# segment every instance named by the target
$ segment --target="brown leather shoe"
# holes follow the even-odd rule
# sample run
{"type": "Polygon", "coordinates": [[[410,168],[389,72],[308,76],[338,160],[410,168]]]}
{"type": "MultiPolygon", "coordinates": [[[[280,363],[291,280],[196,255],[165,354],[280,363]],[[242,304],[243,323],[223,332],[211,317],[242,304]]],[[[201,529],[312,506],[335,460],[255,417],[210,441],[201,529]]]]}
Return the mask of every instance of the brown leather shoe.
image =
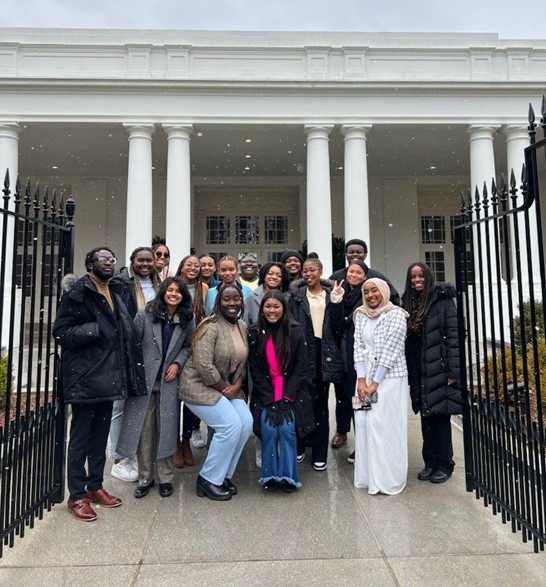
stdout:
{"type": "Polygon", "coordinates": [[[79,500],[75,500],[69,499],[67,505],[68,509],[77,520],[85,522],[91,522],[97,520],[97,514],[92,508],[87,498],[83,498],[79,500]]]}
{"type": "Polygon", "coordinates": [[[118,507],[122,505],[122,500],[112,495],[102,488],[92,492],[88,492],[86,496],[88,500],[101,506],[107,508],[113,508],[118,507]]]}
{"type": "Polygon", "coordinates": [[[336,433],[333,438],[331,442],[331,447],[334,449],[338,449],[344,446],[346,442],[347,438],[347,434],[341,433],[336,433]]]}
{"type": "Polygon", "coordinates": [[[175,453],[173,457],[173,466],[177,468],[183,468],[184,466],[184,457],[183,453],[182,442],[179,440],[177,443],[177,448],[175,453]]]}
{"type": "Polygon", "coordinates": [[[194,466],[194,460],[189,439],[183,439],[182,442],[182,453],[185,466],[194,466]]]}

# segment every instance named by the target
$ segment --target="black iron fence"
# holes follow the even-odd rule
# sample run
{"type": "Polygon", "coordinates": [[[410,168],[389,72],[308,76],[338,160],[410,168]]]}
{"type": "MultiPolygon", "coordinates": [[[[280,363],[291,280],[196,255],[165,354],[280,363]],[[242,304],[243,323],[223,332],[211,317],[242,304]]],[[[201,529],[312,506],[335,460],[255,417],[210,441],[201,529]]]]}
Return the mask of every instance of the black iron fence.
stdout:
{"type": "Polygon", "coordinates": [[[537,140],[535,116],[531,106],[529,114],[530,145],[525,151],[525,162],[519,184],[513,170],[508,185],[503,176],[498,184],[493,180],[491,185],[462,197],[461,210],[463,223],[455,229],[455,249],[459,326],[464,335],[460,340],[462,384],[468,398],[463,416],[466,478],[467,489],[478,497],[516,531],[521,531],[523,540],[533,540],[535,551],[543,550],[546,539],[546,465],[544,420],[546,373],[546,346],[543,304],[545,284],[544,257],[540,193],[546,194],[546,100],[542,99],[541,138],[537,140]]]}
{"type": "Polygon", "coordinates": [[[16,535],[23,536],[27,527],[32,528],[36,518],[41,519],[45,510],[64,499],[64,466],[65,422],[64,405],[57,395],[59,360],[58,350],[51,331],[60,294],[61,277],[72,270],[74,201],[45,190],[42,194],[38,185],[33,191],[28,181],[23,193],[18,180],[13,190],[8,171],[4,181],[3,204],[0,208],[0,514],[0,557],[5,545],[12,546],[16,535]]]}

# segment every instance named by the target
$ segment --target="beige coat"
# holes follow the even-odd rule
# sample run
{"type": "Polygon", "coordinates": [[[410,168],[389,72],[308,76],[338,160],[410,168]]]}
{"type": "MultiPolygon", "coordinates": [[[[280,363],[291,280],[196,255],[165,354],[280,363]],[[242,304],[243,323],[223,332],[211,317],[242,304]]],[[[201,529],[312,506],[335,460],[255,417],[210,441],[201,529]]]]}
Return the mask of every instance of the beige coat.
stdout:
{"type": "MultiPolygon", "coordinates": [[[[232,358],[235,353],[235,347],[232,340],[228,324],[223,317],[218,316],[217,321],[208,323],[203,326],[206,330],[204,334],[199,328],[194,341],[192,355],[186,363],[180,379],[179,392],[179,398],[187,403],[197,405],[215,405],[223,397],[221,393],[210,386],[221,380],[225,381],[231,376],[231,381],[235,381],[240,375],[245,375],[247,359],[239,364],[234,374],[230,372],[232,358]]],[[[238,320],[238,326],[248,355],[247,326],[242,320],[238,320]]]]}

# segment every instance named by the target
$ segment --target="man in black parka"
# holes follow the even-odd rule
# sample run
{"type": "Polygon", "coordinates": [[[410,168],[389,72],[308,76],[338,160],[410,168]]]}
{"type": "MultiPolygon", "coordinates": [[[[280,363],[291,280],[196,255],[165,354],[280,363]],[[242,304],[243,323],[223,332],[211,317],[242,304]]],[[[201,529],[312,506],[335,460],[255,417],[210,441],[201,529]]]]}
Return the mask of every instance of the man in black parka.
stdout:
{"type": "Polygon", "coordinates": [[[86,254],[85,263],[88,274],[74,282],[74,277],[63,280],[64,287],[71,281],[71,287],[61,299],[52,333],[62,348],[61,367],[61,389],[65,402],[72,405],[72,419],[68,451],[67,479],[69,492],[68,508],[79,521],[93,521],[98,517],[89,503],[96,503],[106,508],[119,507],[122,501],[102,489],[105,458],[113,401],[146,393],[142,354],[133,323],[119,295],[109,287],[116,261],[114,253],[108,247],[98,247],[86,254]]]}

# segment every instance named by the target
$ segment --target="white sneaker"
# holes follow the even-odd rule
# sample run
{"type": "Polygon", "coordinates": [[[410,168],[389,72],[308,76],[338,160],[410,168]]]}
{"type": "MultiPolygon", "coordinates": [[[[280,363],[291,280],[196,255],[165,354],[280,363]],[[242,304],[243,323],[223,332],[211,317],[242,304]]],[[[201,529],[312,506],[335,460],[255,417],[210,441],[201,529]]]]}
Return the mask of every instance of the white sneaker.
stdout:
{"type": "Polygon", "coordinates": [[[206,442],[202,435],[200,430],[198,429],[199,430],[195,430],[192,432],[191,441],[190,439],[191,444],[194,448],[199,449],[203,448],[206,446],[206,442]]]}
{"type": "Polygon", "coordinates": [[[138,481],[138,469],[133,466],[133,461],[136,461],[128,458],[125,458],[116,463],[112,466],[111,475],[116,478],[123,481],[128,482],[134,482],[138,481]]]}

